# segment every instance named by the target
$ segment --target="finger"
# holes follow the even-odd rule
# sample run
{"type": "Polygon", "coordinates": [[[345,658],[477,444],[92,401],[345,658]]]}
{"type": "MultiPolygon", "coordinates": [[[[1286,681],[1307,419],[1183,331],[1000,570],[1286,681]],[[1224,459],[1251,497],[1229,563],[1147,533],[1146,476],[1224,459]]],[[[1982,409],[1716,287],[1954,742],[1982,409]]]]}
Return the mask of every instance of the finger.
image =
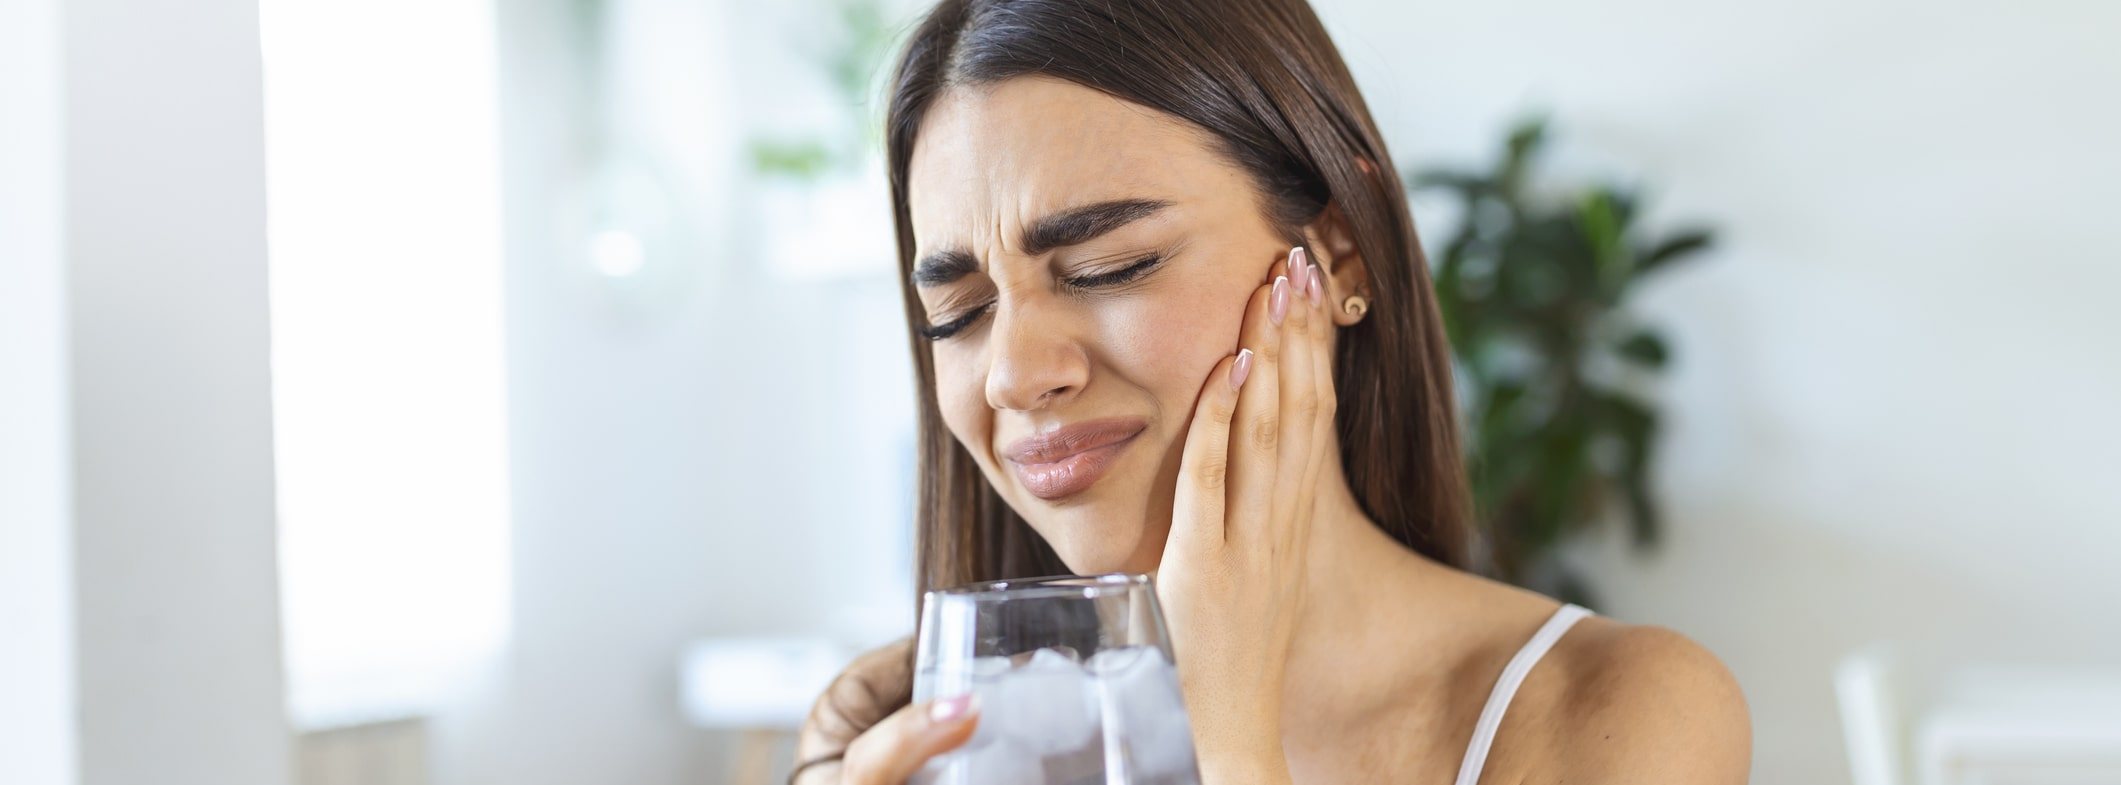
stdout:
{"type": "Polygon", "coordinates": [[[1291,252],[1297,263],[1309,269],[1308,277],[1311,284],[1307,291],[1312,329],[1307,336],[1310,349],[1312,388],[1317,400],[1312,423],[1313,440],[1312,473],[1317,473],[1334,447],[1334,417],[1337,406],[1336,389],[1333,382],[1335,326],[1330,308],[1333,301],[1331,283],[1322,265],[1310,257],[1307,249],[1298,247],[1291,252]]]}
{"type": "Polygon", "coordinates": [[[1334,383],[1334,357],[1340,348],[1340,328],[1334,320],[1334,312],[1341,300],[1332,292],[1332,276],[1326,276],[1326,267],[1318,266],[1319,280],[1324,283],[1317,292],[1319,311],[1317,315],[1321,329],[1317,332],[1317,354],[1313,354],[1313,362],[1317,368],[1317,387],[1319,391],[1319,454],[1329,460],[1321,460],[1321,471],[1334,460],[1338,460],[1340,440],[1336,419],[1340,413],[1340,386],[1334,383]]]}
{"type": "Polygon", "coordinates": [[[1230,428],[1242,386],[1253,374],[1254,354],[1248,349],[1240,349],[1239,353],[1221,359],[1203,383],[1184,442],[1179,479],[1174,497],[1172,529],[1167,553],[1192,551],[1204,546],[1219,545],[1224,541],[1225,494],[1228,484],[1230,428]]]}
{"type": "MultiPolygon", "coordinates": [[[[1307,511],[1313,509],[1318,494],[1322,492],[1320,477],[1338,477],[1327,469],[1339,464],[1337,422],[1338,394],[1334,376],[1337,329],[1331,310],[1337,301],[1331,290],[1332,282],[1321,264],[1310,258],[1307,250],[1298,248],[1298,253],[1314,272],[1316,285],[1311,289],[1317,329],[1313,333],[1313,371],[1314,387],[1319,401],[1315,419],[1311,465],[1303,485],[1309,497],[1304,503],[1307,511]]],[[[1309,515],[1300,523],[1305,531],[1309,530],[1309,515]]]]}
{"type": "Polygon", "coordinates": [[[974,732],[978,718],[977,700],[972,693],[904,707],[860,736],[849,746],[841,764],[842,782],[846,785],[901,785],[931,758],[963,745],[974,732]]]}
{"type": "MultiPolygon", "coordinates": [[[[1299,514],[1308,519],[1309,509],[1299,509],[1299,505],[1310,498],[1309,486],[1318,400],[1315,375],[1316,300],[1310,292],[1316,285],[1315,267],[1307,263],[1300,246],[1289,250],[1286,263],[1292,284],[1292,301],[1282,325],[1283,347],[1279,386],[1281,435],[1277,455],[1276,495],[1273,504],[1274,520],[1287,522],[1299,514]]],[[[1293,525],[1283,524],[1278,526],[1277,539],[1285,543],[1297,533],[1293,525]]]]}
{"type": "Polygon", "coordinates": [[[798,758],[809,759],[843,751],[854,739],[910,700],[912,679],[911,667],[913,639],[909,636],[859,656],[828,686],[815,703],[798,739],[798,758]]]}
{"type": "Polygon", "coordinates": [[[1236,543],[1256,535],[1271,513],[1278,473],[1279,446],[1282,439],[1280,388],[1283,342],[1282,322],[1298,307],[1297,295],[1286,274],[1276,274],[1269,284],[1256,291],[1240,329],[1239,346],[1251,349],[1254,354],[1246,388],[1238,397],[1230,444],[1225,541],[1236,543]]]}

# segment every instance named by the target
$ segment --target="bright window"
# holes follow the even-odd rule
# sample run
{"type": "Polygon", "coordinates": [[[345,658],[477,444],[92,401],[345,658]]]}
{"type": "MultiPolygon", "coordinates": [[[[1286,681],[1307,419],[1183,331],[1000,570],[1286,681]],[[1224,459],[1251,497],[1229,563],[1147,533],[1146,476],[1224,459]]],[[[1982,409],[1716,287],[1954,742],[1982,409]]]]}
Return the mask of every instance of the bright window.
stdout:
{"type": "Polygon", "coordinates": [[[487,0],[263,0],[274,397],[283,607],[290,708],[297,726],[313,727],[429,711],[504,646],[508,629],[509,561],[494,21],[487,0]]]}

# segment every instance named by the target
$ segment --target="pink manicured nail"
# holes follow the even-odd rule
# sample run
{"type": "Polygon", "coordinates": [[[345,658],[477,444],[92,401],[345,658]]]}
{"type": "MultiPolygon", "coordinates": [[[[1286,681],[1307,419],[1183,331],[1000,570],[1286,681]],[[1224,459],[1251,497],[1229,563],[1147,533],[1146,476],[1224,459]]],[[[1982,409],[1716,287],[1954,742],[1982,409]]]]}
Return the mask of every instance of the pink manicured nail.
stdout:
{"type": "Polygon", "coordinates": [[[928,708],[931,721],[935,723],[941,723],[953,721],[968,714],[975,696],[972,692],[959,695],[936,701],[928,708]]]}
{"type": "Polygon", "coordinates": [[[1309,297],[1314,306],[1320,304],[1323,298],[1324,288],[1320,270],[1317,265],[1311,263],[1308,267],[1310,280],[1309,297]]]}
{"type": "Polygon", "coordinates": [[[1270,320],[1277,326],[1281,324],[1286,313],[1289,296],[1290,281],[1288,276],[1277,276],[1272,286],[1270,296],[1270,320]]]}
{"type": "Polygon", "coordinates": [[[1230,383],[1234,389],[1240,389],[1248,376],[1251,367],[1252,353],[1249,349],[1241,349],[1233,365],[1230,377],[1230,383]]]}
{"type": "Polygon", "coordinates": [[[1298,293],[1306,293],[1313,280],[1310,274],[1307,254],[1301,246],[1291,247],[1285,265],[1290,270],[1296,284],[1298,293]]]}

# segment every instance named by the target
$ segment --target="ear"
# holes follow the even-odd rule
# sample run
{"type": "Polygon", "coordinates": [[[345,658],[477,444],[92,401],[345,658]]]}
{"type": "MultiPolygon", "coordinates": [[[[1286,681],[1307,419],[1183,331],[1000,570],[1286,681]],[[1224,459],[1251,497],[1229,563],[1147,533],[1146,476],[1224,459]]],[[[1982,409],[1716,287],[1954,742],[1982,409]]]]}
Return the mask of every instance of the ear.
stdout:
{"type": "Polygon", "coordinates": [[[1325,304],[1337,326],[1348,327],[1362,320],[1363,314],[1349,314],[1342,304],[1351,296],[1370,297],[1369,275],[1351,228],[1337,203],[1329,203],[1316,219],[1305,228],[1306,251],[1325,273],[1326,289],[1325,304]]]}

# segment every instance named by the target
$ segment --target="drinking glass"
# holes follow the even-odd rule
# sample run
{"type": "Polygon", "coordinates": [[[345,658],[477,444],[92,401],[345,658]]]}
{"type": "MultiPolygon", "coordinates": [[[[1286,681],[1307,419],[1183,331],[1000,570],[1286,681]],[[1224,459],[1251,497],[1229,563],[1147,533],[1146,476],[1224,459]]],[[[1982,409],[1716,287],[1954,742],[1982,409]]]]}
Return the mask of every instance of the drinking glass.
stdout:
{"type": "Polygon", "coordinates": [[[925,594],[916,657],[914,700],[921,701],[975,693],[981,712],[974,736],[962,747],[931,760],[911,782],[921,785],[1192,785],[1199,783],[1194,748],[1166,630],[1149,576],[1114,574],[985,582],[925,594]]]}

